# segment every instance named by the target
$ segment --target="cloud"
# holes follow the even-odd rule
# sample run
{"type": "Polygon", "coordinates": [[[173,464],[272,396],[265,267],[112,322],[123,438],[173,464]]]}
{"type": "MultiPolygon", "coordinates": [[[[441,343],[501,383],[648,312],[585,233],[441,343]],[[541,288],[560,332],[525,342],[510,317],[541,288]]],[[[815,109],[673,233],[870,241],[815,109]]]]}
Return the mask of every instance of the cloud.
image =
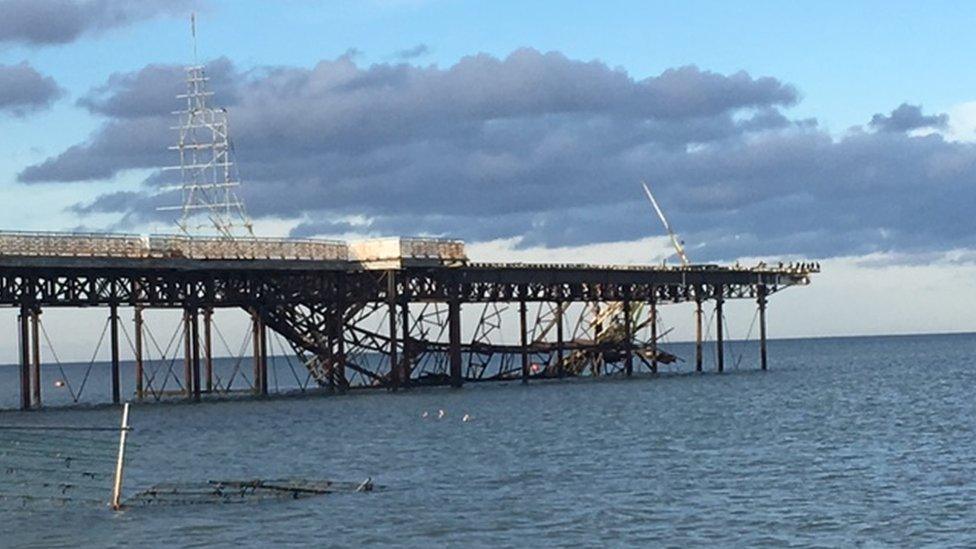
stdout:
{"type": "Polygon", "coordinates": [[[949,119],[947,114],[930,115],[926,116],[922,114],[921,106],[903,103],[888,115],[879,113],[874,115],[869,123],[871,127],[879,131],[896,132],[904,132],[912,130],[926,128],[943,129],[947,127],[949,119]]]}
{"type": "Polygon", "coordinates": [[[19,116],[48,107],[64,93],[53,78],[43,75],[27,63],[23,62],[16,65],[6,65],[0,64],[0,113],[6,113],[19,116]]]}
{"type": "MultiPolygon", "coordinates": [[[[169,116],[178,105],[175,101],[176,94],[186,93],[185,68],[169,65],[151,64],[136,72],[112,74],[104,85],[95,88],[79,99],[77,104],[95,114],[111,118],[126,119],[142,118],[152,116],[169,116]]],[[[223,106],[234,106],[238,98],[238,90],[233,86],[238,77],[231,62],[225,58],[219,58],[207,64],[205,68],[210,90],[214,92],[223,106]]]]}
{"type": "MultiPolygon", "coordinates": [[[[511,240],[523,247],[560,247],[633,240],[662,232],[636,182],[646,177],[697,261],[795,253],[824,256],[967,246],[976,235],[967,206],[976,200],[976,147],[903,131],[853,131],[837,138],[811,120],[792,120],[784,111],[800,100],[796,88],[773,77],[714,73],[691,66],[670,69],[643,80],[600,62],[572,60],[561,54],[521,49],[504,58],[474,54],[449,67],[380,64],[360,68],[348,55],[310,68],[264,67],[242,72],[225,59],[209,65],[218,102],[228,105],[250,212],[259,217],[295,220],[295,235],[331,235],[347,233],[444,235],[476,241],[511,240]]],[[[179,68],[153,65],[132,73],[116,75],[81,99],[79,103],[107,121],[87,140],[21,172],[23,182],[100,180],[130,169],[153,169],[176,162],[166,146],[174,141],[172,110],[182,74],[179,68]]],[[[131,225],[159,220],[152,194],[162,178],[154,177],[132,194],[100,196],[75,208],[79,213],[115,213],[131,225]]],[[[904,120],[898,109],[885,119],[904,120]]]]}
{"type": "Polygon", "coordinates": [[[427,55],[430,51],[426,44],[421,43],[411,48],[400,50],[395,53],[395,57],[401,60],[410,60],[427,55]]]}
{"type": "Polygon", "coordinates": [[[0,43],[5,42],[38,45],[65,44],[74,41],[84,34],[97,33],[161,15],[187,14],[194,5],[203,3],[187,0],[0,0],[0,43]]]}

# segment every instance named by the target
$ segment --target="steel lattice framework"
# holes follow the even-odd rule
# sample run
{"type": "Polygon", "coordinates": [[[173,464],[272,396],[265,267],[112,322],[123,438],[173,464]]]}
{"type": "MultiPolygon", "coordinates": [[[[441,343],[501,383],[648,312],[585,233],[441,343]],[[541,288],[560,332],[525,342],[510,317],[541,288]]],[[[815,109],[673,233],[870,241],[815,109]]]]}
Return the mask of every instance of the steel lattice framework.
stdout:
{"type": "Polygon", "coordinates": [[[178,112],[180,123],[175,129],[179,132],[177,144],[168,148],[179,153],[180,165],[165,170],[179,170],[182,183],[176,187],[181,192],[182,204],[178,206],[163,206],[160,211],[174,210],[181,212],[177,224],[182,233],[189,235],[209,229],[226,238],[255,235],[244,205],[237,192],[240,185],[232,155],[233,151],[226,110],[208,105],[213,92],[207,90],[208,78],[202,65],[186,67],[186,93],[176,96],[186,102],[184,110],[178,112]]]}
{"type": "MultiPolygon", "coordinates": [[[[317,385],[333,390],[361,387],[399,388],[414,385],[460,385],[472,381],[533,379],[656,372],[658,365],[673,362],[675,357],[659,347],[658,307],[687,301],[697,305],[698,354],[695,367],[701,368],[702,303],[714,303],[720,320],[723,301],[750,298],[759,304],[763,344],[765,340],[765,304],[768,296],[788,286],[808,284],[814,265],[748,269],[709,267],[669,268],[602,267],[573,265],[478,264],[374,270],[320,261],[268,260],[198,260],[186,258],[154,258],[0,257],[0,306],[20,307],[24,407],[31,406],[30,344],[38,337],[30,319],[48,307],[108,307],[114,343],[117,347],[118,307],[183,309],[187,363],[183,396],[198,400],[211,384],[209,371],[201,373],[199,317],[204,317],[203,336],[209,341],[210,311],[223,308],[243,309],[251,315],[254,333],[254,393],[267,394],[267,332],[285,339],[317,385]],[[505,326],[520,337],[514,342],[502,337],[505,326]],[[462,331],[462,307],[469,328],[462,331]]],[[[119,400],[118,349],[114,349],[113,397],[119,400]]],[[[202,360],[209,364],[210,343],[202,360]]],[[[719,370],[722,364],[719,324],[719,370]]]]}

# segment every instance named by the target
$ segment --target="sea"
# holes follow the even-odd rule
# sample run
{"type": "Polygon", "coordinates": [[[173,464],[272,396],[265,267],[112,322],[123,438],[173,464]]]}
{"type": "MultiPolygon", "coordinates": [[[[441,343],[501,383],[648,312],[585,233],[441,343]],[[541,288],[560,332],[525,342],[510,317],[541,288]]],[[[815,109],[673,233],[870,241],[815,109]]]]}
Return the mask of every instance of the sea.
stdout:
{"type": "MultiPolygon", "coordinates": [[[[124,500],[165,482],[198,485],[221,479],[326,479],[356,483],[371,478],[373,491],[235,502],[130,505],[117,512],[108,507],[119,432],[0,430],[0,543],[2,547],[385,546],[542,547],[585,546],[718,547],[976,546],[976,334],[771,340],[769,372],[760,372],[754,345],[733,346],[727,372],[716,374],[710,355],[705,374],[690,373],[687,362],[657,376],[467,385],[462,389],[434,388],[214,402],[133,404],[122,491],[124,500]],[[71,472],[65,472],[64,459],[73,456],[71,472]]],[[[38,412],[1,412],[0,426],[118,426],[121,410],[110,406],[84,406],[38,412]]],[[[16,370],[0,367],[0,396],[16,405],[16,370]]],[[[692,347],[676,343],[671,350],[688,359],[692,347]]]]}

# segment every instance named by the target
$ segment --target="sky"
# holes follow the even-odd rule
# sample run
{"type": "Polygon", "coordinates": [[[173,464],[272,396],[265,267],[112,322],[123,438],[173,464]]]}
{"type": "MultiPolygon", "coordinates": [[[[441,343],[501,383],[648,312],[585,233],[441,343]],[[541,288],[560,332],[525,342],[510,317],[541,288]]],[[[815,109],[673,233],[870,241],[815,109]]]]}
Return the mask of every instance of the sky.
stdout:
{"type": "Polygon", "coordinates": [[[955,2],[617,2],[417,0],[0,0],[0,230],[173,231],[173,219],[155,209],[173,198],[159,195],[161,167],[173,164],[174,123],[184,66],[193,62],[188,14],[197,11],[198,61],[206,66],[216,103],[227,108],[249,210],[261,235],[353,238],[401,234],[463,237],[473,259],[659,263],[672,252],[637,183],[648,180],[696,262],[811,259],[825,267],[812,286],[777,295],[773,337],[974,331],[976,318],[963,306],[976,298],[976,223],[971,212],[976,202],[976,74],[972,66],[976,4],[955,2]]]}

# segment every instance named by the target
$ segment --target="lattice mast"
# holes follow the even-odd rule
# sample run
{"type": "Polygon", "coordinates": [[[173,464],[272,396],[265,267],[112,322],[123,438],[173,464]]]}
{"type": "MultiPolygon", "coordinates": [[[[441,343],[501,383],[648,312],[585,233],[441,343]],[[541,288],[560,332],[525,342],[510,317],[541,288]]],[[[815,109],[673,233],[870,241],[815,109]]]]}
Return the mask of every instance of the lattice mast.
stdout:
{"type": "Polygon", "coordinates": [[[226,109],[213,107],[208,103],[214,92],[206,90],[208,79],[203,66],[196,62],[195,16],[191,16],[191,31],[193,42],[194,64],[186,68],[186,92],[176,97],[186,102],[185,110],[175,111],[181,123],[171,129],[179,131],[177,144],[168,148],[179,153],[180,165],[165,169],[180,172],[181,183],[170,188],[181,191],[182,205],[161,207],[160,211],[180,211],[177,227],[186,235],[214,230],[225,238],[253,237],[253,227],[238,191],[241,185],[235,167],[226,109]]]}

